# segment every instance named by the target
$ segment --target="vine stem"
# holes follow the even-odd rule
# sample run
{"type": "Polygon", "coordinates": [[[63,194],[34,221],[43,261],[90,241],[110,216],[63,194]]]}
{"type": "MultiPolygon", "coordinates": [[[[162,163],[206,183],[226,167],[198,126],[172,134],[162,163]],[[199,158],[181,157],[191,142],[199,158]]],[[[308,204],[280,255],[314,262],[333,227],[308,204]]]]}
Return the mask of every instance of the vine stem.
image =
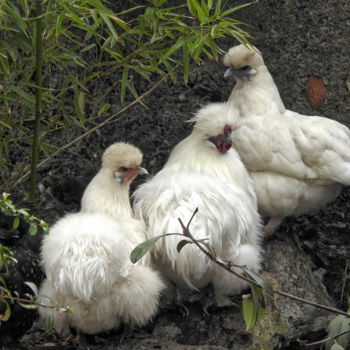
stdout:
{"type": "MultiPolygon", "coordinates": [[[[178,218],[183,231],[183,235],[191,239],[192,242],[206,255],[215,263],[219,265],[229,272],[241,279],[257,287],[264,289],[265,288],[255,281],[242,275],[231,269],[232,266],[241,268],[243,270],[241,266],[233,264],[232,262],[225,262],[218,258],[208,251],[194,238],[189,229],[189,227],[194,217],[198,212],[198,208],[196,208],[186,227],[180,218],[178,218]]],[[[340,314],[345,316],[350,317],[350,313],[348,313],[338,309],[324,305],[307,300],[282,291],[272,289],[271,291],[275,294],[277,294],[315,307],[326,310],[333,313],[340,314]]]]}
{"type": "MultiPolygon", "coordinates": [[[[114,119],[119,115],[123,113],[136,104],[140,102],[140,101],[151,93],[169,77],[169,72],[165,75],[149,89],[132,102],[102,122],[65,145],[58,149],[54,152],[48,157],[43,160],[39,163],[38,162],[37,169],[45,164],[50,160],[55,157],[59,154],[66,149],[70,147],[74,144],[80,141],[98,129],[110,123],[115,121],[114,119]]],[[[14,183],[11,187],[15,187],[21,184],[28,178],[32,171],[28,171],[14,183]]]]}

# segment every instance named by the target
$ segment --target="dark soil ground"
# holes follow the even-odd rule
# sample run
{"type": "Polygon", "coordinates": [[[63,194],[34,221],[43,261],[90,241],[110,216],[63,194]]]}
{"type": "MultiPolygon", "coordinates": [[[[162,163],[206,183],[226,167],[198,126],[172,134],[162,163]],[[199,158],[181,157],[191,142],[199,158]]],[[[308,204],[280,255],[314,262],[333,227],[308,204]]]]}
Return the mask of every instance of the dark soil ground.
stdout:
{"type": "MultiPolygon", "coordinates": [[[[262,51],[266,63],[280,90],[282,98],[288,108],[305,114],[324,115],[350,126],[350,94],[345,82],[350,79],[350,3],[346,0],[332,0],[326,2],[322,0],[262,0],[256,4],[240,12],[238,18],[252,26],[248,30],[255,37],[251,41],[262,51]],[[322,78],[327,84],[327,97],[317,112],[306,101],[305,90],[308,78],[313,75],[322,78]]],[[[147,108],[139,104],[129,109],[114,122],[93,133],[38,170],[42,185],[38,215],[51,224],[67,212],[78,211],[81,194],[86,184],[100,167],[100,155],[106,147],[117,141],[127,141],[139,147],[144,153],[144,166],[154,175],[164,164],[171,149],[190,132],[191,128],[186,122],[199,107],[209,102],[227,100],[233,84],[223,79],[224,68],[221,62],[206,62],[202,67],[195,66],[187,87],[183,83],[179,72],[176,84],[168,80],[162,84],[143,101],[147,108]]],[[[175,310],[163,310],[149,326],[134,332],[134,336],[128,337],[121,343],[121,334],[117,332],[97,338],[97,345],[89,345],[92,349],[238,349],[237,344],[243,349],[249,335],[245,334],[241,312],[229,310],[213,310],[208,317],[203,317],[200,308],[195,304],[189,304],[190,316],[184,318],[175,310]],[[225,324],[228,316],[232,318],[230,325],[225,324]],[[218,327],[224,327],[224,331],[218,331],[218,327]]],[[[301,251],[311,259],[314,272],[320,276],[335,306],[346,310],[346,297],[350,292],[349,267],[350,255],[350,188],[344,188],[338,199],[316,215],[286,219],[273,239],[283,239],[283,235],[289,235],[299,246],[301,251]]],[[[76,349],[78,346],[74,337],[63,339],[53,333],[47,334],[37,325],[22,338],[19,346],[29,349],[76,349]]],[[[116,87],[105,102],[111,104],[111,114],[123,108],[119,103],[119,92],[116,87]]],[[[134,81],[139,93],[147,91],[160,78],[154,77],[149,81],[134,81]]],[[[113,81],[103,81],[90,92],[96,96],[101,95],[106,87],[112,85],[113,81]]],[[[18,187],[16,197],[20,198],[27,189],[27,184],[18,187]]],[[[225,50],[237,43],[232,41],[223,41],[222,46],[225,50]]],[[[295,342],[287,349],[300,349],[299,345],[295,342]]],[[[101,106],[96,106],[96,110],[87,111],[95,115],[101,106]]],[[[70,141],[62,136],[61,144],[70,141]]]]}

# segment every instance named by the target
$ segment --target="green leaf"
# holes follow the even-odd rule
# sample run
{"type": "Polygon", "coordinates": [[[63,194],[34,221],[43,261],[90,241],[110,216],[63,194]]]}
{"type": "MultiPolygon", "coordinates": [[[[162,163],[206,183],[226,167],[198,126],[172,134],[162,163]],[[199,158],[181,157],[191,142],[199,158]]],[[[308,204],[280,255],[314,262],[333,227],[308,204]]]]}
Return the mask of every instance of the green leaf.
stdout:
{"type": "Polygon", "coordinates": [[[223,17],[224,17],[231,14],[232,13],[238,10],[246,7],[251,5],[256,2],[251,2],[249,3],[248,3],[236,6],[225,11],[220,15],[223,17]]]}
{"type": "Polygon", "coordinates": [[[13,229],[17,229],[19,226],[20,222],[20,218],[17,216],[16,216],[13,222],[12,227],[13,229]]]}
{"type": "Polygon", "coordinates": [[[255,305],[252,294],[251,294],[247,297],[246,295],[243,299],[242,306],[243,312],[243,316],[246,326],[246,331],[248,331],[252,328],[253,328],[256,323],[256,310],[255,305]]]}
{"type": "Polygon", "coordinates": [[[183,240],[179,241],[179,242],[177,246],[177,250],[179,254],[180,252],[184,246],[188,244],[192,244],[194,242],[187,240],[183,240]]]}
{"type": "Polygon", "coordinates": [[[260,288],[252,286],[251,289],[255,305],[257,311],[256,312],[256,322],[259,322],[262,318],[264,314],[265,310],[265,306],[264,299],[262,292],[262,291],[260,288]]]}
{"type": "Polygon", "coordinates": [[[188,47],[187,45],[183,45],[183,61],[184,77],[184,81],[186,85],[188,83],[189,73],[189,52],[188,47]]]}
{"type": "Polygon", "coordinates": [[[11,90],[15,92],[17,94],[22,97],[27,101],[34,105],[35,103],[35,98],[34,96],[15,86],[10,86],[11,90]]]}
{"type": "Polygon", "coordinates": [[[53,331],[54,327],[54,317],[51,315],[49,315],[46,320],[45,331],[47,333],[49,333],[53,331]]]}
{"type": "Polygon", "coordinates": [[[98,112],[98,116],[100,116],[106,112],[110,107],[111,105],[107,103],[105,103],[100,109],[98,112]]]}
{"type": "Polygon", "coordinates": [[[132,263],[136,263],[138,261],[147,253],[148,253],[153,246],[160,238],[165,237],[165,235],[160,235],[146,241],[140,244],[133,249],[130,255],[130,260],[131,258],[132,263]]]}
{"type": "Polygon", "coordinates": [[[55,32],[56,37],[57,37],[61,34],[62,28],[62,23],[64,16],[63,18],[63,14],[59,14],[57,17],[55,32]]]}
{"type": "Polygon", "coordinates": [[[4,321],[4,322],[8,321],[11,315],[11,309],[9,304],[6,300],[2,299],[1,302],[1,303],[5,304],[6,310],[5,308],[5,313],[1,312],[0,315],[0,321],[4,321]]]}
{"type": "Polygon", "coordinates": [[[345,350],[342,346],[337,343],[334,343],[332,347],[331,346],[330,350],[345,350]]]}
{"type": "Polygon", "coordinates": [[[218,16],[220,14],[221,10],[221,0],[217,0],[216,3],[215,12],[215,16],[218,16]]]}
{"type": "Polygon", "coordinates": [[[247,331],[254,327],[258,321],[260,321],[264,315],[265,309],[262,305],[263,301],[263,296],[259,287],[251,287],[252,293],[248,296],[243,297],[243,315],[246,325],[246,331],[247,331]]]}
{"type": "Polygon", "coordinates": [[[38,229],[36,225],[31,223],[30,222],[29,228],[29,232],[31,236],[36,235],[38,229]]]}
{"type": "Polygon", "coordinates": [[[135,263],[141,259],[146,253],[150,251],[150,250],[157,241],[161,238],[172,235],[180,235],[182,234],[174,233],[167,233],[169,234],[160,235],[152,238],[140,244],[133,249],[130,255],[130,258],[133,263],[135,263]]]}
{"type": "Polygon", "coordinates": [[[175,44],[170,47],[167,51],[161,58],[159,62],[162,63],[164,63],[168,58],[171,55],[183,46],[185,42],[184,39],[185,38],[180,38],[175,44]]]}
{"type": "Polygon", "coordinates": [[[128,67],[124,67],[122,76],[121,85],[121,103],[123,103],[125,98],[126,89],[128,81],[128,73],[129,69],[128,67]]]}
{"type": "Polygon", "coordinates": [[[197,0],[187,0],[187,5],[190,12],[192,16],[196,16],[196,8],[194,4],[194,2],[197,0]]]}
{"type": "Polygon", "coordinates": [[[100,14],[101,17],[108,27],[113,36],[116,41],[118,41],[120,40],[118,35],[114,27],[114,26],[110,20],[107,14],[101,13],[100,14]]]}
{"type": "MultiPolygon", "coordinates": [[[[334,337],[341,333],[345,331],[350,331],[350,319],[343,315],[338,315],[332,319],[327,328],[327,333],[328,331],[327,337],[334,337]]],[[[336,338],[337,344],[345,348],[350,344],[350,332],[347,333],[342,335],[336,338]]],[[[326,350],[327,350],[333,349],[334,340],[329,340],[331,341],[326,342],[325,347],[326,350]]]]}

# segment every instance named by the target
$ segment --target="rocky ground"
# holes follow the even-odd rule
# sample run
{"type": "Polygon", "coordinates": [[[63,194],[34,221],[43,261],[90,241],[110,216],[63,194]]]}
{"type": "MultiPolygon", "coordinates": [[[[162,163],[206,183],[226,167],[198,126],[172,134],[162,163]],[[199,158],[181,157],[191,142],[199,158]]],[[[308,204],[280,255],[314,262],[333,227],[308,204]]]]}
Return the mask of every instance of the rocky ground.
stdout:
{"type": "MultiPolygon", "coordinates": [[[[324,115],[350,126],[350,92],[347,84],[350,80],[350,4],[348,0],[280,0],[262,0],[238,13],[239,19],[251,26],[246,29],[253,35],[252,43],[259,48],[288,108],[305,114],[324,115]],[[327,97],[317,111],[312,108],[305,97],[305,89],[310,76],[320,77],[327,85],[327,97]]],[[[80,194],[86,183],[98,170],[100,157],[106,147],[115,141],[128,141],[139,147],[144,153],[144,165],[151,174],[155,174],[165,162],[172,147],[190,132],[190,127],[186,122],[200,106],[209,102],[227,100],[233,84],[223,79],[224,68],[221,62],[206,62],[203,66],[194,68],[187,86],[182,83],[180,72],[177,84],[167,80],[144,100],[146,106],[136,105],[120,115],[117,121],[100,129],[69,149],[67,153],[52,160],[38,171],[43,186],[41,195],[40,216],[51,224],[66,212],[78,210],[80,194]]],[[[100,336],[90,349],[199,349],[203,350],[278,349],[302,349],[296,339],[319,340],[325,335],[323,330],[333,316],[325,311],[280,297],[270,311],[268,318],[252,331],[246,333],[239,299],[237,308],[219,310],[214,308],[206,318],[197,303],[187,303],[191,313],[185,318],[177,310],[163,309],[148,327],[134,331],[134,335],[121,341],[121,333],[100,336]]],[[[274,287],[313,301],[346,309],[346,297],[350,292],[349,268],[350,252],[350,188],[345,188],[338,199],[316,215],[287,219],[273,238],[265,243],[266,254],[264,270],[274,287]]],[[[64,339],[52,333],[48,335],[37,325],[21,339],[21,346],[28,349],[75,349],[78,345],[73,337],[64,339]]],[[[115,113],[122,107],[119,103],[119,92],[117,88],[111,92],[108,103],[112,104],[111,113],[115,113]]],[[[158,78],[149,82],[141,81],[136,84],[140,94],[150,88],[158,78]]],[[[90,92],[99,96],[112,81],[104,81],[90,92]]],[[[232,40],[221,43],[225,50],[237,43],[232,40]]],[[[16,189],[22,194],[27,188],[25,184],[16,189]]],[[[95,115],[100,106],[95,109],[88,112],[95,115]]],[[[242,1],[231,1],[236,5],[242,1]]]]}

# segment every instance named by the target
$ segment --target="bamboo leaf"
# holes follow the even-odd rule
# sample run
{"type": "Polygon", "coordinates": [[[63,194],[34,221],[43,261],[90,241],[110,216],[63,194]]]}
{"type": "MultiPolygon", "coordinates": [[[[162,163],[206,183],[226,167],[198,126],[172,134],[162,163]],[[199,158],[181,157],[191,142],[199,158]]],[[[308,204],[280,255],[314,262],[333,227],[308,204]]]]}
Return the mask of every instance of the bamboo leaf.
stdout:
{"type": "Polygon", "coordinates": [[[107,14],[101,13],[100,14],[100,15],[103,20],[106,24],[113,36],[116,41],[118,41],[120,40],[118,35],[114,27],[114,26],[110,20],[107,14]]]}
{"type": "Polygon", "coordinates": [[[14,86],[10,86],[11,90],[15,92],[17,94],[22,97],[27,101],[34,105],[35,105],[35,97],[32,95],[26,92],[22,89],[18,87],[14,86]]]}
{"type": "Polygon", "coordinates": [[[56,25],[55,30],[55,34],[57,38],[61,33],[62,29],[62,24],[63,18],[64,18],[62,14],[59,14],[57,17],[56,25]]]}
{"type": "Polygon", "coordinates": [[[215,16],[218,16],[221,12],[221,0],[217,0],[216,3],[215,12],[215,16]]]}
{"type": "Polygon", "coordinates": [[[189,73],[189,50],[187,44],[186,44],[182,46],[183,50],[183,61],[184,77],[184,81],[186,85],[188,83],[189,73]]]}
{"type": "Polygon", "coordinates": [[[187,0],[187,5],[190,12],[192,16],[196,16],[196,8],[195,4],[196,0],[187,0]]]}
{"type": "Polygon", "coordinates": [[[103,105],[98,112],[98,116],[100,116],[106,112],[110,107],[111,105],[107,103],[103,105]]]}
{"type": "Polygon", "coordinates": [[[162,63],[164,63],[169,57],[171,55],[183,46],[185,42],[184,39],[185,38],[180,38],[175,44],[170,47],[167,51],[161,58],[159,62],[162,63]]]}
{"type": "Polygon", "coordinates": [[[128,80],[128,73],[129,69],[128,67],[124,67],[122,75],[121,86],[121,103],[123,103],[125,98],[125,96],[128,80]]]}
{"type": "Polygon", "coordinates": [[[236,11],[249,6],[253,4],[254,3],[256,2],[251,2],[249,3],[248,3],[236,6],[225,11],[221,14],[221,17],[223,17],[227,16],[236,11]]]}

